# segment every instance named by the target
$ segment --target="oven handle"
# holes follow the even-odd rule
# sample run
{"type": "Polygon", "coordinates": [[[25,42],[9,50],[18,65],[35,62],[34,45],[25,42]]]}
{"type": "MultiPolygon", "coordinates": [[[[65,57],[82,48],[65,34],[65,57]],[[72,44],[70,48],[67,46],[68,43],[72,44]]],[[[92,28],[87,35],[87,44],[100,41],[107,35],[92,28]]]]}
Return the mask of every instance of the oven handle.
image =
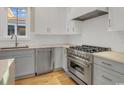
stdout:
{"type": "Polygon", "coordinates": [[[76,62],[86,67],[88,67],[88,64],[82,63],[84,62],[81,63],[77,60],[70,57],[67,57],[68,59],[76,62]]]}
{"type": "Polygon", "coordinates": [[[82,59],[73,55],[67,55],[70,56],[78,60],[84,61],[88,64],[92,64],[93,63],[86,60],[82,59]]]}
{"type": "MultiPolygon", "coordinates": [[[[73,55],[67,55],[70,56],[78,60],[78,59],[82,61],[86,61],[86,60],[80,58],[73,55]]],[[[87,62],[88,62],[89,61],[87,61],[87,62]]]]}

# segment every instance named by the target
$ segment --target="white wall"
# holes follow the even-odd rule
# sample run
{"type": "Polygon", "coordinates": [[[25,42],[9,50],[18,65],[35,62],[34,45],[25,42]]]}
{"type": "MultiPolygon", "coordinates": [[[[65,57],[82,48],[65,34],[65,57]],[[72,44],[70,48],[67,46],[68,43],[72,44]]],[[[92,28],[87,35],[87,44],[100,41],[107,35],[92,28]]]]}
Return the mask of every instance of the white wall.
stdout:
{"type": "Polygon", "coordinates": [[[41,45],[44,44],[42,45],[47,44],[60,44],[67,43],[66,37],[65,36],[61,36],[60,34],[60,36],[54,35],[32,35],[31,38],[31,42],[30,40],[29,44],[36,44],[34,45],[39,44],[41,45]]]}
{"type": "Polygon", "coordinates": [[[76,36],[72,36],[69,38],[69,42],[74,44],[78,44],[80,45],[85,44],[99,46],[110,47],[114,50],[117,51],[124,52],[124,32],[108,32],[107,30],[107,26],[108,20],[107,22],[108,16],[109,15],[105,15],[103,16],[102,16],[92,19],[82,22],[82,30],[81,35],[76,36]]]}

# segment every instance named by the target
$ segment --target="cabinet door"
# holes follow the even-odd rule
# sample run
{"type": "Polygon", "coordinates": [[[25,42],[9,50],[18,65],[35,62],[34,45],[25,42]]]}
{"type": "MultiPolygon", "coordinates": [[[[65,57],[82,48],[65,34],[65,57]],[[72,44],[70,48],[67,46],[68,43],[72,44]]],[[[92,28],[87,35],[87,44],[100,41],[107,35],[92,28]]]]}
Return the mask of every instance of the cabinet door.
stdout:
{"type": "Polygon", "coordinates": [[[80,34],[81,30],[81,26],[80,22],[76,21],[68,21],[66,27],[66,32],[70,34],[80,34]]]}
{"type": "Polygon", "coordinates": [[[15,51],[4,51],[0,53],[0,59],[4,59],[13,58],[15,59],[15,77],[18,78],[19,77],[20,78],[22,76],[31,75],[29,74],[34,74],[35,72],[35,61],[34,50],[19,50],[15,51]]]}
{"type": "Polygon", "coordinates": [[[76,32],[74,22],[72,21],[67,21],[66,26],[66,32],[71,34],[76,32]]]}
{"type": "Polygon", "coordinates": [[[64,70],[67,71],[67,49],[66,48],[62,48],[62,59],[63,57],[62,61],[62,65],[64,70]]]}
{"type": "Polygon", "coordinates": [[[54,69],[58,69],[62,68],[62,48],[54,48],[54,69]]]}
{"type": "Polygon", "coordinates": [[[52,56],[52,50],[48,48],[49,49],[37,49],[36,52],[36,72],[37,74],[41,74],[52,71],[53,69],[52,56]]]}
{"type": "Polygon", "coordinates": [[[35,25],[34,29],[35,27],[35,32],[41,33],[46,32],[48,31],[48,27],[50,30],[49,23],[50,22],[48,22],[50,18],[48,17],[50,14],[50,12],[48,12],[48,8],[35,8],[34,11],[34,24],[35,22],[34,26],[35,25]]]}
{"type": "Polygon", "coordinates": [[[66,8],[62,8],[50,7],[37,7],[39,8],[35,8],[34,11],[35,15],[34,19],[35,25],[35,32],[40,34],[44,34],[47,33],[45,34],[49,33],[47,34],[61,33],[59,34],[63,33],[64,30],[65,32],[65,28],[66,24],[65,26],[66,16],[66,8]],[[58,32],[59,31],[61,32],[58,32]]]}
{"type": "Polygon", "coordinates": [[[106,59],[98,57],[94,57],[94,63],[95,63],[106,68],[117,72],[123,75],[124,75],[124,64],[122,64],[118,62],[113,61],[106,59]]]}
{"type": "Polygon", "coordinates": [[[109,10],[109,22],[108,20],[109,24],[109,31],[124,31],[124,19],[123,21],[124,17],[124,7],[110,7],[109,10]]]}
{"type": "Polygon", "coordinates": [[[110,78],[112,78],[111,75],[103,71],[99,66],[95,65],[94,66],[94,75],[93,84],[96,85],[114,85],[115,82],[110,78]]]}
{"type": "Polygon", "coordinates": [[[15,76],[18,77],[28,75],[34,74],[35,73],[35,69],[34,56],[32,55],[22,55],[18,56],[14,56],[16,64],[15,62],[15,76]]]}

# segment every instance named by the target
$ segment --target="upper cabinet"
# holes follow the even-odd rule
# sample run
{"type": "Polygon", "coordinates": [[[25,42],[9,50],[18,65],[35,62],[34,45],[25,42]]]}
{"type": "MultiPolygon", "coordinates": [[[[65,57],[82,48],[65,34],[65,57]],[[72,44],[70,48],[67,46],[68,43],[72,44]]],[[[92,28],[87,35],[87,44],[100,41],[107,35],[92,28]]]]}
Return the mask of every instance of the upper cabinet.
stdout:
{"type": "Polygon", "coordinates": [[[124,31],[124,19],[123,21],[124,17],[124,7],[110,7],[109,10],[109,20],[108,21],[109,29],[107,30],[112,31],[124,31]]]}
{"type": "Polygon", "coordinates": [[[80,34],[81,30],[81,21],[87,20],[95,17],[103,15],[108,13],[107,8],[99,7],[100,8],[96,7],[77,7],[79,8],[75,7],[66,8],[56,7],[38,7],[33,9],[34,13],[34,30],[36,34],[47,35],[73,35],[80,34]]]}
{"type": "Polygon", "coordinates": [[[80,34],[81,30],[81,25],[79,21],[72,20],[68,20],[66,23],[66,33],[70,34],[68,33],[76,35],[77,33],[77,35],[80,34]]]}
{"type": "Polygon", "coordinates": [[[7,8],[0,7],[0,40],[2,40],[4,38],[5,34],[7,31],[7,8]]]}
{"type": "Polygon", "coordinates": [[[67,15],[68,19],[83,21],[86,20],[99,16],[104,15],[108,13],[107,8],[103,7],[74,7],[72,8],[68,8],[68,17],[67,15]]]}
{"type": "Polygon", "coordinates": [[[35,33],[40,34],[44,34],[42,35],[47,34],[53,35],[52,34],[54,35],[57,34],[57,35],[60,34],[60,35],[65,33],[66,29],[66,8],[49,7],[48,7],[37,7],[39,8],[34,8],[34,29],[35,33]]]}

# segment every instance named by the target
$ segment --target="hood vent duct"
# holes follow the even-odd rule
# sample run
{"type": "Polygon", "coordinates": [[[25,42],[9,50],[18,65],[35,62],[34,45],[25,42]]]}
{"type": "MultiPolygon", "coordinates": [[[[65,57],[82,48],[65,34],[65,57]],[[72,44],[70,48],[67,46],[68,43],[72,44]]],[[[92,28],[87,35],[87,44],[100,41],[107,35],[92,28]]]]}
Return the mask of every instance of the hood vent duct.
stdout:
{"type": "Polygon", "coordinates": [[[72,20],[83,21],[94,18],[100,16],[107,14],[108,14],[108,12],[100,10],[95,10],[91,12],[90,12],[75,18],[72,20]]]}

